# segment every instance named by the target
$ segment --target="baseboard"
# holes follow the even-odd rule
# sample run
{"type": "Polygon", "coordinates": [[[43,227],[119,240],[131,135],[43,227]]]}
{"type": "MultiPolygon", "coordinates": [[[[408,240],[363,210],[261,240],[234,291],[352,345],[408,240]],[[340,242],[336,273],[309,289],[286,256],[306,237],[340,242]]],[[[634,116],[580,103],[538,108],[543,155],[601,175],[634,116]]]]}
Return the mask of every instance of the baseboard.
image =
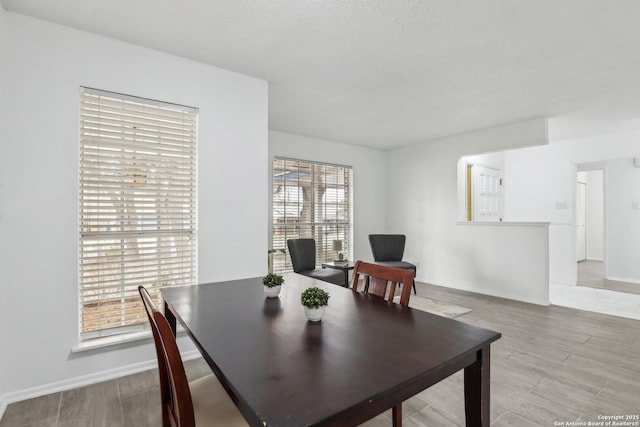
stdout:
{"type": "Polygon", "coordinates": [[[550,306],[549,296],[548,298],[548,291],[546,300],[542,299],[530,298],[523,297],[507,293],[497,292],[481,291],[477,289],[469,288],[461,286],[453,286],[436,281],[420,278],[416,278],[416,281],[419,282],[436,285],[437,286],[469,292],[477,294],[485,295],[517,301],[539,305],[546,306],[550,306]]]}
{"type": "Polygon", "coordinates": [[[617,277],[608,277],[605,279],[612,281],[626,282],[629,283],[640,284],[640,280],[636,279],[623,278],[617,277]]]}
{"type": "MultiPolygon", "coordinates": [[[[4,394],[0,396],[0,420],[9,404],[50,394],[64,391],[97,383],[141,372],[155,368],[157,365],[157,360],[153,359],[146,361],[132,364],[126,366],[81,376],[51,383],[4,394]]],[[[190,360],[202,356],[198,350],[192,350],[182,354],[183,360],[190,360]]]]}

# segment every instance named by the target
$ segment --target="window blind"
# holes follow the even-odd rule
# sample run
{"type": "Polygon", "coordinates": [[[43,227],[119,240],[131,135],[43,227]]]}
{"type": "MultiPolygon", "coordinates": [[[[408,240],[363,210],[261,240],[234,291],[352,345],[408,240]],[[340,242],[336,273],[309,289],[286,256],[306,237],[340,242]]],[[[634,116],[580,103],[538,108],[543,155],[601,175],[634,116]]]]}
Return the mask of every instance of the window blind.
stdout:
{"type": "Polygon", "coordinates": [[[79,198],[79,279],[80,335],[82,340],[139,330],[146,326],[147,319],[137,291],[138,285],[143,285],[157,295],[158,287],[196,283],[196,145],[198,110],[191,108],[82,87],[80,113],[79,198]]]}
{"type": "Polygon", "coordinates": [[[281,158],[275,158],[273,163],[272,192],[273,219],[272,244],[276,251],[273,255],[273,268],[276,273],[293,270],[286,243],[288,239],[303,238],[314,238],[316,242],[316,263],[318,267],[324,262],[338,258],[333,243],[335,239],[341,242],[342,252],[348,260],[353,260],[353,214],[352,191],[353,172],[352,167],[281,158]]]}

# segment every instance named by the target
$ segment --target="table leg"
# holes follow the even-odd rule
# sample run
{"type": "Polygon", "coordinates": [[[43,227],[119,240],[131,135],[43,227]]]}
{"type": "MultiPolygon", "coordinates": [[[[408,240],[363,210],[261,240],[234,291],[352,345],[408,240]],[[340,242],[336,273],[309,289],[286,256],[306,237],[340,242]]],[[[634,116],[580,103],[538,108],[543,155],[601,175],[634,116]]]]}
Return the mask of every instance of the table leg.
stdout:
{"type": "Polygon", "coordinates": [[[401,427],[402,425],[402,403],[400,403],[392,408],[392,427],[401,427]]]}
{"type": "Polygon", "coordinates": [[[477,352],[477,361],[464,369],[465,418],[467,427],[489,427],[490,423],[490,347],[488,345],[477,352]]]}
{"type": "Polygon", "coordinates": [[[176,319],[174,315],[169,308],[166,302],[165,301],[164,310],[165,318],[166,318],[169,324],[174,335],[175,337],[176,335],[176,319]]]}

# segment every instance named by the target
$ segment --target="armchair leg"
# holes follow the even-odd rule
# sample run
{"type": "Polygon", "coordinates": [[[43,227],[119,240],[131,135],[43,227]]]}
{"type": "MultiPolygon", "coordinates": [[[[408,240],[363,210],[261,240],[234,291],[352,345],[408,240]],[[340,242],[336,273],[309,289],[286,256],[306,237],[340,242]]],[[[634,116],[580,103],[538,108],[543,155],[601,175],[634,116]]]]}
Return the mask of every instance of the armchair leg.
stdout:
{"type": "Polygon", "coordinates": [[[417,274],[417,270],[414,269],[414,277],[412,286],[413,286],[414,295],[417,295],[416,285],[415,284],[415,277],[417,274]]]}

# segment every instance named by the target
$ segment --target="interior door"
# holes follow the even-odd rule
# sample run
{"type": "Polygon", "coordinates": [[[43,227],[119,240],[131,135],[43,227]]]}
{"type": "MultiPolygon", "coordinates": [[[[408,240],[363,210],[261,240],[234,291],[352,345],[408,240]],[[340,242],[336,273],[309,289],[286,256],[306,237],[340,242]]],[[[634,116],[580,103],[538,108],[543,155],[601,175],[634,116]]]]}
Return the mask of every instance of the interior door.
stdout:
{"type": "Polygon", "coordinates": [[[502,174],[500,170],[476,165],[472,165],[472,191],[473,197],[472,201],[473,221],[485,222],[496,221],[501,221],[501,190],[502,174]]]}
{"type": "Polygon", "coordinates": [[[576,254],[577,262],[584,261],[586,258],[586,183],[577,182],[576,201],[576,238],[577,236],[576,247],[577,252],[576,254]]]}

